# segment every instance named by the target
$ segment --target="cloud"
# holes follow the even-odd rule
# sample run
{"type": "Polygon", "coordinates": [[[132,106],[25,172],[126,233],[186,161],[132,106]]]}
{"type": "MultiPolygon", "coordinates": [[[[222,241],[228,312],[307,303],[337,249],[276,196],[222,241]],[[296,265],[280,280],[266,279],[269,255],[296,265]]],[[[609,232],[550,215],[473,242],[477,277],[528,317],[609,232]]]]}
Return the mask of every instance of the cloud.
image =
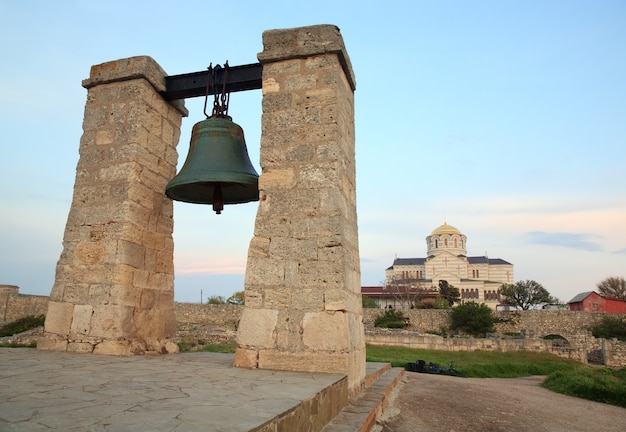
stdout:
{"type": "Polygon", "coordinates": [[[613,254],[624,255],[626,255],[626,248],[622,248],[622,249],[617,250],[613,252],[613,254]]]}
{"type": "Polygon", "coordinates": [[[377,259],[365,258],[361,257],[360,260],[361,264],[377,263],[378,261],[377,259]]]}
{"type": "Polygon", "coordinates": [[[538,231],[527,232],[525,236],[530,243],[564,247],[568,248],[577,249],[588,251],[597,251],[601,250],[600,244],[590,241],[591,235],[587,234],[570,233],[562,232],[551,233],[538,231]]]}

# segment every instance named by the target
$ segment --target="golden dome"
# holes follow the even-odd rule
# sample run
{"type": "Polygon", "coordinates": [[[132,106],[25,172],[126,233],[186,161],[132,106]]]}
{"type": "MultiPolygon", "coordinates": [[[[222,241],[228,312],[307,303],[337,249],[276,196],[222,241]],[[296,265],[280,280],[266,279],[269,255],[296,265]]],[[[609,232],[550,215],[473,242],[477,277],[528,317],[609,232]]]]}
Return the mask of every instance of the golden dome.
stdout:
{"type": "Polygon", "coordinates": [[[447,224],[447,222],[443,222],[445,223],[432,231],[431,235],[452,234],[461,234],[460,230],[459,230],[455,227],[447,224]]]}

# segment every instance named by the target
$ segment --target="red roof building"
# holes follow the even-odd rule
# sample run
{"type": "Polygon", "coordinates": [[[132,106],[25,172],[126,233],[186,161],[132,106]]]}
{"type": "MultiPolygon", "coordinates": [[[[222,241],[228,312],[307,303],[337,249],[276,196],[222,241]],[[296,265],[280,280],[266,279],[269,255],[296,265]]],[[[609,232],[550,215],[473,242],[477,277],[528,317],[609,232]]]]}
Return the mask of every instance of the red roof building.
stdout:
{"type": "Polygon", "coordinates": [[[440,295],[438,289],[433,288],[425,289],[417,287],[405,286],[397,286],[392,285],[388,286],[361,286],[361,294],[374,300],[379,308],[410,309],[418,302],[426,298],[436,298],[440,295]]]}
{"type": "Polygon", "coordinates": [[[622,314],[626,313],[626,301],[611,298],[603,296],[593,291],[580,293],[568,302],[571,311],[584,311],[596,313],[622,314]]]}

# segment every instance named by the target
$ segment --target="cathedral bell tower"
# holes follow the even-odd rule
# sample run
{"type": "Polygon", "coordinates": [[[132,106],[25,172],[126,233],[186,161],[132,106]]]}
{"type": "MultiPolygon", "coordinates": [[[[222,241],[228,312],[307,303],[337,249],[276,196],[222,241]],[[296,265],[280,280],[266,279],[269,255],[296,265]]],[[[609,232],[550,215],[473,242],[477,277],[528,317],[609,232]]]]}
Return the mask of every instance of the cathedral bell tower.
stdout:
{"type": "Polygon", "coordinates": [[[444,224],[435,229],[426,239],[427,247],[427,253],[428,257],[433,257],[445,251],[449,252],[456,256],[460,255],[465,256],[467,255],[466,244],[467,237],[463,234],[456,227],[449,225],[444,220],[444,224]]]}

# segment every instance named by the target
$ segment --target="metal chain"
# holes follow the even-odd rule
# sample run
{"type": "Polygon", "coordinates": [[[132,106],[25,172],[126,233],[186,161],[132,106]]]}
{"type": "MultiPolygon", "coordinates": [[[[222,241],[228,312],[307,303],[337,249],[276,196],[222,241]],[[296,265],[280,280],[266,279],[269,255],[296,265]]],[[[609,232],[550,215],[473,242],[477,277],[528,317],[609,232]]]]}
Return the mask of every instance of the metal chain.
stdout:
{"type": "Polygon", "coordinates": [[[225,62],[222,84],[222,90],[218,93],[215,88],[216,86],[216,79],[218,70],[222,69],[221,65],[216,65],[214,69],[212,62],[208,68],[208,77],[206,90],[205,94],[204,113],[207,118],[209,118],[206,112],[208,97],[210,88],[213,88],[214,92],[214,99],[212,111],[212,116],[227,116],[229,103],[230,93],[226,91],[226,87],[228,71],[229,68],[228,61],[225,62]]]}

